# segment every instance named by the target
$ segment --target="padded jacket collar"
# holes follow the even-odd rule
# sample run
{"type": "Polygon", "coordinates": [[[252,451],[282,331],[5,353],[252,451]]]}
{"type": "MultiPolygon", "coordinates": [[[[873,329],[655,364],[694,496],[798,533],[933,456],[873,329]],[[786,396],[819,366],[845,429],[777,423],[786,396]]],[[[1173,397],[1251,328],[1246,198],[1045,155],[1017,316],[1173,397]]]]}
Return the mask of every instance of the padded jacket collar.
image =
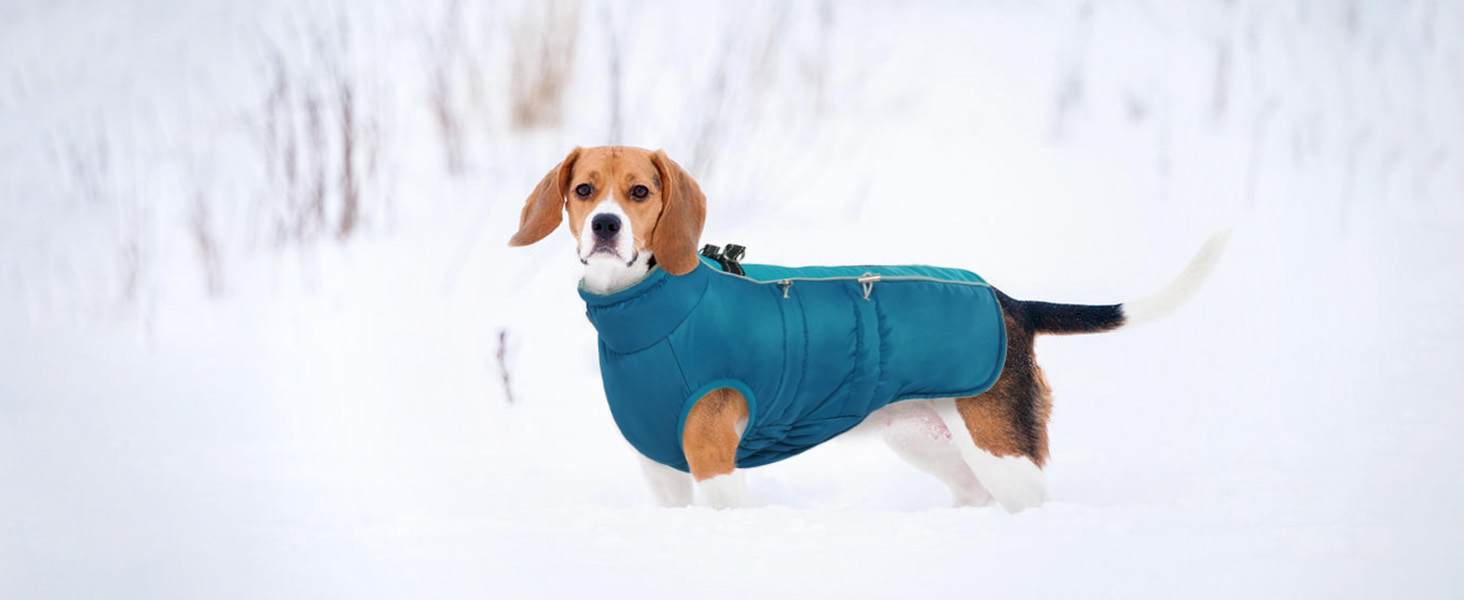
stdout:
{"type": "Polygon", "coordinates": [[[653,267],[645,279],[627,288],[605,295],[592,294],[581,284],[579,288],[580,295],[587,305],[587,315],[608,348],[619,353],[627,353],[641,350],[665,338],[680,325],[701,301],[707,290],[709,277],[715,276],[705,263],[700,263],[689,273],[682,276],[671,276],[659,266],[653,267]]]}

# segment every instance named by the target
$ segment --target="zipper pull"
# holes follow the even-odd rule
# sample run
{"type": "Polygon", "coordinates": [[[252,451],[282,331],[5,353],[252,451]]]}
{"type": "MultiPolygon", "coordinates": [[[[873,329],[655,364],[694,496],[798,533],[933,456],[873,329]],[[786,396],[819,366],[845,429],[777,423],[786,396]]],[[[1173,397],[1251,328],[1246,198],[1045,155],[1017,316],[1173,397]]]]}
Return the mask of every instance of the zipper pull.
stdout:
{"type": "Polygon", "coordinates": [[[857,279],[856,281],[861,284],[863,292],[863,298],[868,301],[873,288],[874,283],[880,281],[882,275],[875,273],[867,273],[857,279]]]}
{"type": "Polygon", "coordinates": [[[791,279],[784,279],[779,281],[778,281],[777,285],[782,289],[783,293],[783,298],[788,300],[789,296],[789,291],[793,283],[791,279]]]}

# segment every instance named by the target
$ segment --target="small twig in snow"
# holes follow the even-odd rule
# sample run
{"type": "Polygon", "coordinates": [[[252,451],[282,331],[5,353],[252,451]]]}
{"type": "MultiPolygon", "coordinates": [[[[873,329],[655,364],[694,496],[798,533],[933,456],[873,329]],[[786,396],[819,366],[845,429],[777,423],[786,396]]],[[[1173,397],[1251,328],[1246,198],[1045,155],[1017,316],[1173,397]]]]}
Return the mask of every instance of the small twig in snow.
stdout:
{"type": "Polygon", "coordinates": [[[496,355],[496,360],[504,391],[505,403],[511,406],[515,403],[511,383],[511,373],[508,363],[508,331],[506,328],[499,331],[496,355]]]}

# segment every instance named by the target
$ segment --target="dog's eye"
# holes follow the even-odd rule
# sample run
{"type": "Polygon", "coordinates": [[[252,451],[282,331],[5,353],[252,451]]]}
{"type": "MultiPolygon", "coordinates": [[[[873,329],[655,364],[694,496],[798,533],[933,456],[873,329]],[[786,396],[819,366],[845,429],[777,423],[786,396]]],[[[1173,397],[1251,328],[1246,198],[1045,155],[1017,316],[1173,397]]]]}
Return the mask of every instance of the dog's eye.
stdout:
{"type": "Polygon", "coordinates": [[[647,187],[643,185],[634,185],[630,191],[630,195],[637,200],[643,200],[647,198],[649,191],[647,187]]]}
{"type": "Polygon", "coordinates": [[[590,184],[582,183],[575,187],[575,194],[581,198],[588,199],[593,193],[594,189],[590,184]]]}

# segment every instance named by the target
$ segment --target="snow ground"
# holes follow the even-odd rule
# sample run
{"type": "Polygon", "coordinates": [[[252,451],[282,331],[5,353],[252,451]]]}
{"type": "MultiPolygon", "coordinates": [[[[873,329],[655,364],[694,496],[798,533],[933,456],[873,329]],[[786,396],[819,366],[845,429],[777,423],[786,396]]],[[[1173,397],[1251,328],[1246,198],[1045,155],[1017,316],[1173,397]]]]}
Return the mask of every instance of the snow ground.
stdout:
{"type": "Polygon", "coordinates": [[[1460,404],[1464,282],[1464,7],[1451,2],[1327,5],[1249,2],[1196,6],[1082,2],[780,5],[582,4],[573,86],[561,127],[525,134],[510,129],[502,102],[458,91],[470,136],[464,173],[448,175],[427,100],[431,54],[422,49],[459,23],[470,65],[453,82],[497,91],[509,76],[502,55],[522,7],[468,4],[454,20],[443,3],[134,2],[6,2],[0,13],[0,453],[0,598],[147,597],[872,597],[1454,597],[1464,591],[1464,407],[1460,404]],[[1091,303],[1134,298],[1166,282],[1212,230],[1234,226],[1231,245],[1208,286],[1172,319],[1133,331],[1040,341],[1039,357],[1057,394],[1049,471],[1055,501],[1026,513],[946,508],[948,492],[870,440],[849,438],[749,474],[754,509],[655,509],[603,403],[567,235],[523,251],[504,248],[525,193],[569,147],[611,139],[607,47],[622,51],[623,141],[667,149],[699,174],[712,202],[706,242],[743,242],[753,260],[788,264],[929,262],[973,269],[1016,297],[1091,303]],[[289,55],[307,82],[339,63],[362,82],[362,110],[378,116],[382,170],[370,177],[363,233],[346,243],[273,244],[267,223],[276,214],[257,127],[271,84],[267,50],[321,34],[318,22],[346,23],[352,50],[289,55]],[[223,294],[210,297],[187,224],[202,195],[222,254],[223,294]],[[508,406],[493,359],[499,330],[510,332],[515,403],[508,406]],[[605,21],[668,34],[614,36],[605,21]]]}

